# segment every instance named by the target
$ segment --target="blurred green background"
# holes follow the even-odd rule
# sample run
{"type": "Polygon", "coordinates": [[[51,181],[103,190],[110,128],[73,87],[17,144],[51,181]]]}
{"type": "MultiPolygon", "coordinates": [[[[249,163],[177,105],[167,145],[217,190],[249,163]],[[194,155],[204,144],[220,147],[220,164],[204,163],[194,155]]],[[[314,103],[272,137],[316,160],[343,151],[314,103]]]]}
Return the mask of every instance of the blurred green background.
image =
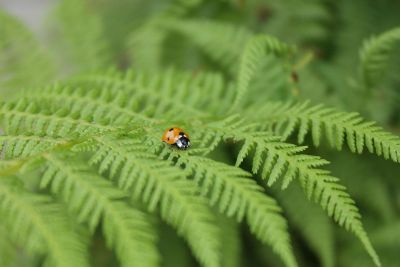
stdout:
{"type": "MultiPolygon", "coordinates": [[[[222,73],[227,81],[233,80],[237,66],[224,66],[224,56],[240,53],[251,33],[267,33],[299,48],[288,66],[277,66],[272,59],[264,65],[253,85],[266,91],[270,100],[285,101],[309,100],[314,104],[326,104],[344,111],[360,112],[367,119],[376,121],[388,131],[400,134],[400,37],[387,47],[388,55],[385,70],[371,83],[366,83],[362,76],[362,59],[360,52],[366,40],[400,26],[400,0],[394,0],[231,0],[147,0],[28,1],[0,0],[0,96],[3,100],[21,96],[22,89],[34,89],[54,81],[96,70],[113,68],[123,70],[130,68],[152,71],[164,70],[170,67],[194,72],[213,71],[222,73]],[[286,73],[285,79],[274,79],[274,73],[286,73]],[[13,19],[11,24],[2,23],[5,16],[13,19]],[[224,30],[224,26],[237,30],[231,33],[224,30]],[[215,34],[221,34],[219,42],[215,42],[215,34]],[[219,33],[214,25],[222,25],[219,33]],[[273,78],[265,75],[267,69],[273,78]]],[[[386,267],[400,267],[400,168],[392,163],[370,155],[353,156],[348,151],[334,152],[322,146],[313,152],[333,162],[330,167],[348,188],[359,207],[367,230],[386,267]]],[[[302,266],[349,267],[374,266],[356,239],[334,225],[309,203],[301,203],[299,207],[293,206],[298,192],[293,191],[293,198],[278,198],[286,209],[295,211],[287,213],[297,255],[302,266]],[[326,240],[326,247],[322,248],[308,238],[307,231],[313,231],[326,240]],[[310,229],[299,216],[314,216],[314,228],[310,229]]],[[[165,261],[164,266],[197,266],[186,246],[167,226],[163,232],[165,242],[160,244],[165,261]]],[[[244,231],[242,248],[243,266],[282,266],[268,248],[256,242],[244,231]]],[[[95,266],[116,266],[115,257],[106,248],[101,237],[93,248],[95,255],[95,266]]],[[[31,266],[31,262],[22,255],[15,266],[31,266]]],[[[263,101],[254,96],[253,101],[263,101]]]]}

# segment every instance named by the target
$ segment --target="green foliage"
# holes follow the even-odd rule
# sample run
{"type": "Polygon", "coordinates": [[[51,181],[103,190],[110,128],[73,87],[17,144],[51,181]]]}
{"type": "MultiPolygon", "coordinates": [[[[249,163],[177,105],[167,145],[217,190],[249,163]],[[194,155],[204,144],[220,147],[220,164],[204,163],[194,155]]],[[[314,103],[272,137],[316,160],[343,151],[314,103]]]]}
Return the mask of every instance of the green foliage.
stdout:
{"type": "Polygon", "coordinates": [[[0,183],[0,195],[1,201],[0,212],[4,223],[15,241],[22,245],[29,251],[46,255],[46,266],[69,266],[73,265],[80,266],[89,266],[88,260],[88,256],[85,250],[85,245],[83,241],[69,224],[69,219],[63,211],[63,207],[48,196],[34,193],[27,192],[16,183],[16,177],[11,177],[7,178],[3,177],[0,183]]]}
{"type": "Polygon", "coordinates": [[[2,93],[2,97],[7,97],[12,96],[14,90],[28,87],[33,88],[45,84],[53,79],[56,72],[52,64],[51,59],[43,47],[36,39],[30,31],[20,22],[2,10],[0,10],[0,83],[2,93]]]}
{"type": "Polygon", "coordinates": [[[360,52],[361,62],[361,72],[362,78],[364,82],[367,87],[374,87],[380,81],[386,70],[386,65],[389,59],[390,53],[394,48],[400,41],[400,28],[396,28],[388,31],[377,37],[374,37],[365,42],[360,52]]]}
{"type": "MultiPolygon", "coordinates": [[[[392,252],[399,242],[391,239],[391,233],[398,230],[398,181],[395,176],[400,158],[400,139],[396,134],[398,127],[398,106],[392,103],[380,114],[382,126],[372,120],[370,106],[361,107],[363,101],[378,103],[364,87],[380,92],[386,65],[396,58],[395,46],[400,38],[395,15],[390,30],[366,42],[361,50],[360,72],[345,73],[346,60],[357,62],[357,45],[351,42],[353,54],[348,54],[342,49],[347,32],[333,34],[332,24],[348,23],[355,32],[349,13],[332,16],[334,10],[354,10],[360,2],[309,1],[306,5],[294,0],[270,4],[259,1],[159,1],[142,5],[133,0],[118,4],[103,0],[98,7],[92,0],[61,1],[51,14],[47,39],[37,38],[15,18],[0,10],[0,95],[0,146],[1,150],[0,173],[0,266],[19,265],[18,255],[27,253],[28,266],[90,266],[102,254],[112,260],[97,263],[103,266],[203,266],[207,267],[262,266],[382,266],[397,266],[392,252]],[[161,141],[162,132],[175,126],[182,128],[190,135],[191,147],[182,151],[161,141]],[[21,95],[7,101],[11,89],[21,95]],[[305,99],[320,100],[320,104],[311,104],[305,99]],[[339,106],[330,109],[324,102],[339,106]],[[347,81],[348,74],[358,78],[347,81]],[[104,244],[104,252],[95,249],[104,244]],[[131,12],[121,12],[121,5],[131,12]],[[331,220],[346,231],[333,226],[331,220]],[[341,111],[343,107],[357,112],[341,111]]],[[[396,95],[394,88],[399,80],[385,83],[385,91],[396,95]]],[[[360,40],[369,37],[359,30],[360,40]]]]}

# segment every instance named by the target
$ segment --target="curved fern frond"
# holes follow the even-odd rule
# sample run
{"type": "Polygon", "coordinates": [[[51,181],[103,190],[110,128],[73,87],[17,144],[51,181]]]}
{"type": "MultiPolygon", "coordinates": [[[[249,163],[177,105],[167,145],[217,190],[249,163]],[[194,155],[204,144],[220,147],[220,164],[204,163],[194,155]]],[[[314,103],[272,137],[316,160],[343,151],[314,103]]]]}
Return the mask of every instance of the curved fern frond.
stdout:
{"type": "Polygon", "coordinates": [[[66,154],[64,155],[52,153],[44,156],[46,160],[46,169],[41,180],[41,187],[50,187],[52,192],[62,196],[69,208],[77,214],[77,220],[88,223],[92,233],[101,221],[104,235],[108,245],[114,248],[122,266],[158,266],[158,253],[156,243],[155,230],[147,215],[128,205],[123,199],[126,195],[114,186],[108,181],[99,176],[83,164],[77,161],[70,160],[77,155],[66,154]]]}
{"type": "Polygon", "coordinates": [[[194,175],[194,180],[200,187],[201,193],[209,198],[211,205],[216,205],[219,211],[229,216],[235,216],[239,222],[245,219],[252,233],[263,242],[271,246],[275,252],[279,255],[286,266],[298,266],[292,251],[286,221],[280,213],[282,211],[275,200],[266,195],[262,187],[258,186],[249,173],[238,168],[214,161],[205,157],[195,156],[189,156],[179,152],[177,161],[177,165],[182,165],[187,169],[192,171],[194,175]]]}
{"type": "Polygon", "coordinates": [[[279,180],[282,180],[282,189],[286,188],[294,179],[298,178],[308,199],[312,199],[322,207],[338,224],[356,235],[364,246],[376,265],[380,266],[379,258],[374,249],[366,233],[360,220],[361,216],[354,202],[346,191],[346,188],[338,183],[339,179],[331,176],[329,172],[318,168],[328,163],[328,162],[316,156],[311,156],[299,153],[305,150],[307,147],[299,147],[294,145],[281,142],[281,137],[275,137],[269,132],[263,132],[254,130],[255,125],[247,125],[238,121],[236,128],[226,131],[225,128],[205,128],[209,131],[218,132],[224,140],[231,140],[243,143],[237,157],[236,166],[239,166],[245,158],[252,157],[252,173],[259,173],[262,178],[267,180],[267,185],[271,186],[279,180]]]}
{"type": "Polygon", "coordinates": [[[68,224],[69,220],[62,211],[63,207],[55,203],[52,199],[47,196],[30,193],[15,185],[16,181],[11,178],[5,177],[1,177],[0,182],[0,213],[3,221],[6,225],[12,238],[18,243],[24,246],[28,251],[39,254],[46,254],[46,264],[49,266],[66,267],[75,266],[89,266],[87,251],[86,246],[74,231],[72,227],[68,224]]]}
{"type": "Polygon", "coordinates": [[[385,70],[391,51],[395,48],[396,44],[400,44],[400,28],[398,27],[393,29],[392,29],[385,32],[376,37],[372,37],[368,40],[364,42],[363,46],[360,51],[360,55],[361,61],[360,65],[361,69],[361,75],[365,85],[369,88],[375,86],[377,82],[381,80],[385,70]]]}
{"type": "Polygon", "coordinates": [[[265,35],[256,35],[247,42],[240,60],[236,93],[236,97],[231,107],[231,111],[235,110],[238,106],[247,92],[249,88],[250,82],[254,77],[257,71],[260,67],[262,62],[264,62],[266,57],[269,55],[283,56],[287,56],[293,48],[281,42],[277,39],[271,36],[265,35]]]}
{"type": "Polygon", "coordinates": [[[187,180],[185,172],[178,172],[179,168],[171,166],[166,162],[158,159],[151,153],[147,152],[147,146],[143,145],[143,141],[130,138],[118,138],[109,136],[93,137],[96,143],[95,152],[91,160],[92,164],[97,164],[100,172],[108,172],[112,179],[117,179],[116,182],[120,188],[132,193],[134,197],[142,200],[151,211],[158,208],[162,219],[177,229],[178,233],[187,240],[194,254],[200,262],[206,266],[220,266],[220,245],[218,239],[218,229],[213,225],[214,217],[209,208],[205,199],[199,196],[195,184],[187,180]]]}
{"type": "Polygon", "coordinates": [[[338,150],[341,150],[345,141],[352,153],[362,153],[365,146],[369,152],[382,156],[386,159],[390,159],[396,162],[400,162],[400,138],[392,134],[385,131],[373,122],[364,121],[362,117],[357,113],[338,112],[331,108],[327,108],[322,105],[310,106],[307,102],[296,104],[296,105],[276,103],[271,103],[258,112],[265,115],[256,120],[264,123],[269,129],[273,129],[275,133],[282,135],[283,139],[287,139],[292,134],[295,129],[298,129],[298,142],[303,143],[306,136],[310,131],[314,145],[318,146],[323,135],[326,137],[330,145],[338,150]]]}
{"type": "Polygon", "coordinates": [[[45,83],[54,79],[55,75],[52,64],[52,60],[41,45],[37,41],[31,32],[21,23],[0,9],[0,89],[3,95],[8,96],[23,87],[27,87],[31,88],[45,83]]]}

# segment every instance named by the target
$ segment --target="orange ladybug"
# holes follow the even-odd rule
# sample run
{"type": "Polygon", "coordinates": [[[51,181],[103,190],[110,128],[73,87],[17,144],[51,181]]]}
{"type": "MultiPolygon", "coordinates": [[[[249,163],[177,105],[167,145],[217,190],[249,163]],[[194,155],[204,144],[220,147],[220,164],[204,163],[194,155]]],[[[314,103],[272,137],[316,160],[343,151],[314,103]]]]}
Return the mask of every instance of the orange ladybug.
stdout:
{"type": "Polygon", "coordinates": [[[173,145],[180,149],[187,149],[190,145],[189,134],[185,133],[183,129],[176,127],[172,127],[174,128],[168,128],[164,133],[162,137],[162,141],[168,144],[173,145]]]}

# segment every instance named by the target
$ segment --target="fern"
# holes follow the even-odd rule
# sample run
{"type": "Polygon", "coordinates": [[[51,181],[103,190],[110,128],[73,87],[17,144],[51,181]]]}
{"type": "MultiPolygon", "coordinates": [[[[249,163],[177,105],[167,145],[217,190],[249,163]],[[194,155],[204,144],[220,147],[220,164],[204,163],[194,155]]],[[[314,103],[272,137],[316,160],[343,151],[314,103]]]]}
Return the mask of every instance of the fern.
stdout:
{"type": "Polygon", "coordinates": [[[1,108],[0,112],[0,116],[4,121],[4,126],[7,132],[15,134],[25,132],[33,133],[37,135],[46,135],[54,137],[64,137],[71,134],[82,135],[92,133],[97,133],[115,129],[108,124],[92,123],[82,119],[69,116],[72,112],[67,109],[54,111],[54,113],[50,110],[41,108],[38,102],[32,102],[25,98],[22,98],[15,102],[4,103],[1,108]]]}
{"type": "Polygon", "coordinates": [[[236,73],[236,67],[235,63],[239,57],[249,37],[251,37],[251,32],[250,32],[244,28],[235,27],[227,23],[203,20],[168,20],[161,25],[171,31],[179,33],[185,36],[206,53],[209,57],[223,66],[230,73],[236,73]],[[203,29],[200,31],[197,29],[203,29]]]}
{"type": "Polygon", "coordinates": [[[46,253],[46,264],[49,266],[89,266],[85,249],[86,246],[78,236],[68,224],[68,218],[61,211],[59,204],[54,203],[48,196],[30,193],[16,185],[15,178],[2,177],[0,180],[0,197],[1,199],[0,212],[5,223],[14,240],[25,247],[29,251],[37,253],[46,253]]]}
{"type": "Polygon", "coordinates": [[[276,202],[263,193],[263,189],[256,184],[251,178],[250,174],[240,169],[197,156],[176,155],[178,165],[184,165],[185,169],[191,170],[194,174],[194,179],[201,188],[202,195],[209,196],[211,205],[217,206],[220,211],[230,216],[234,216],[240,221],[245,218],[250,227],[251,231],[262,241],[270,245],[276,253],[280,255],[287,266],[297,266],[294,255],[291,254],[291,249],[286,227],[286,223],[279,213],[280,209],[276,202]]]}
{"type": "Polygon", "coordinates": [[[278,197],[279,202],[282,204],[283,208],[286,212],[287,216],[293,224],[293,227],[296,227],[314,253],[318,256],[321,266],[328,267],[335,266],[335,261],[334,254],[335,250],[334,245],[335,245],[333,233],[333,228],[329,220],[319,208],[318,206],[301,198],[301,189],[296,185],[294,185],[289,187],[285,192],[277,189],[273,191],[278,197]]]}
{"type": "MultiPolygon", "coordinates": [[[[295,129],[298,129],[297,139],[299,143],[303,143],[307,134],[311,132],[311,135],[314,145],[319,146],[321,138],[325,136],[331,146],[340,151],[345,143],[353,153],[362,153],[365,147],[369,152],[397,162],[399,161],[399,149],[400,139],[396,136],[385,131],[373,122],[364,121],[357,113],[338,112],[331,108],[327,108],[321,105],[314,106],[310,106],[308,102],[303,103],[293,104],[273,103],[258,111],[261,114],[265,114],[265,127],[281,135],[283,139],[288,139],[292,134],[295,129]]],[[[247,113],[252,114],[255,110],[249,109],[247,113]]]]}
{"type": "Polygon", "coordinates": [[[373,37],[366,41],[360,51],[361,64],[361,75],[365,85],[369,88],[374,87],[381,79],[385,71],[386,67],[391,51],[395,48],[396,44],[400,41],[400,28],[395,28],[375,37],[373,37]]]}
{"type": "Polygon", "coordinates": [[[266,56],[271,54],[274,55],[287,55],[290,51],[289,46],[283,44],[278,40],[273,37],[268,36],[264,35],[260,35],[252,38],[247,43],[242,56],[239,69],[238,75],[237,88],[237,92],[235,100],[230,110],[235,110],[246,93],[249,87],[250,82],[266,56]]]}
{"type": "MultiPolygon", "coordinates": [[[[392,254],[397,244],[388,238],[397,228],[396,198],[399,193],[397,180],[392,175],[398,172],[400,138],[383,129],[398,130],[398,108],[396,104],[396,78],[378,87],[397,41],[399,22],[394,1],[375,2],[371,0],[330,2],[286,0],[275,4],[257,0],[249,1],[156,0],[142,5],[128,0],[122,2],[74,0],[60,2],[51,14],[48,27],[37,36],[4,11],[0,11],[0,129],[0,217],[0,265],[87,266],[91,265],[221,267],[230,266],[338,266],[398,265],[392,254]],[[178,150],[160,141],[163,131],[175,126],[181,128],[190,135],[191,147],[186,150],[178,150]],[[366,43],[361,50],[361,87],[353,69],[358,43],[367,36],[393,28],[366,43]],[[330,146],[341,151],[345,145],[353,153],[360,154],[366,150],[391,162],[364,155],[357,157],[323,149],[325,139],[330,146]],[[364,222],[371,230],[372,245],[361,221],[360,213],[348,190],[360,206],[364,222]],[[332,167],[321,157],[304,154],[308,145],[314,145],[313,153],[332,159],[332,167]],[[348,231],[333,231],[329,218],[348,231]],[[360,111],[366,119],[356,113],[340,112],[339,109],[360,111]],[[363,86],[374,90],[373,94],[359,90],[363,86]],[[20,97],[9,99],[13,92],[22,92],[20,97]],[[310,99],[322,105],[311,105],[302,99],[310,99]],[[297,139],[303,146],[287,143],[297,139]],[[361,247],[368,253],[372,261],[363,254],[361,247]],[[383,126],[369,121],[373,117],[383,126]],[[339,108],[326,108],[325,103],[339,108]]],[[[392,66],[394,74],[398,68],[397,63],[392,66]]]]}
{"type": "Polygon", "coordinates": [[[53,153],[44,155],[47,165],[41,181],[41,187],[45,187],[50,186],[52,192],[61,195],[70,208],[77,214],[77,220],[83,222],[87,222],[90,230],[94,231],[101,220],[102,222],[104,235],[108,244],[114,248],[121,262],[122,266],[158,266],[158,254],[156,249],[154,231],[153,227],[146,215],[130,207],[122,200],[126,195],[117,189],[108,181],[97,175],[80,162],[69,162],[66,166],[65,163],[68,158],[75,155],[58,155],[53,153]]]}
{"type": "Polygon", "coordinates": [[[58,57],[58,64],[63,68],[64,72],[71,74],[104,68],[105,66],[109,66],[111,60],[108,56],[108,45],[103,36],[103,31],[100,19],[97,15],[90,12],[89,7],[87,2],[83,0],[74,0],[70,1],[61,1],[48,20],[52,22],[50,38],[57,44],[52,46],[55,57],[58,57]],[[85,27],[81,27],[84,23],[85,27]]]}
{"type": "Polygon", "coordinates": [[[305,151],[305,147],[301,147],[281,142],[279,137],[272,136],[267,132],[261,132],[252,130],[253,125],[239,124],[234,129],[227,131],[223,128],[207,128],[220,133],[223,139],[232,139],[236,142],[240,141],[244,142],[237,156],[236,166],[240,165],[250,152],[254,151],[254,156],[252,162],[252,173],[259,173],[262,178],[267,180],[267,185],[271,186],[279,180],[277,179],[282,179],[282,189],[285,189],[295,178],[299,179],[307,198],[312,199],[321,205],[324,210],[341,226],[353,233],[359,238],[374,261],[376,265],[380,265],[379,259],[369,240],[360,220],[361,217],[358,211],[344,186],[338,184],[339,179],[332,177],[328,171],[318,169],[318,167],[326,165],[327,161],[315,156],[302,155],[298,153],[305,151]]]}
{"type": "Polygon", "coordinates": [[[23,87],[34,87],[42,85],[55,78],[55,73],[53,67],[51,58],[44,48],[36,39],[30,31],[20,22],[15,18],[1,10],[0,11],[0,91],[6,96],[10,97],[15,90],[19,90],[23,87]]]}
{"type": "Polygon", "coordinates": [[[220,261],[218,253],[220,245],[215,237],[217,230],[212,224],[215,219],[206,204],[204,199],[196,197],[197,189],[192,183],[186,180],[184,174],[177,173],[176,169],[161,161],[157,161],[155,156],[146,152],[146,147],[136,140],[126,139],[121,139],[110,137],[100,137],[94,139],[98,145],[96,151],[91,160],[92,163],[97,164],[100,172],[104,172],[108,170],[112,179],[119,173],[117,183],[120,188],[131,191],[135,198],[140,198],[148,206],[149,210],[153,210],[159,207],[162,218],[177,229],[178,232],[187,240],[193,251],[200,261],[206,266],[218,266],[220,261]]]}

